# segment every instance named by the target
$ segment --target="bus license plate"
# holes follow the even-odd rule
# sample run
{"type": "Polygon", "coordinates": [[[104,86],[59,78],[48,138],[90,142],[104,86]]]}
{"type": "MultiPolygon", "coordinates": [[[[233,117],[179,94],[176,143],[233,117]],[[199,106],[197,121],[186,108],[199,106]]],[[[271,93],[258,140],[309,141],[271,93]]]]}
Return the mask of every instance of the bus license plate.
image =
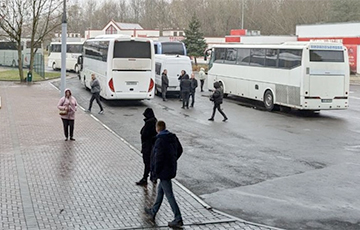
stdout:
{"type": "Polygon", "coordinates": [[[324,103],[332,103],[332,99],[321,99],[321,102],[324,103]]]}
{"type": "Polygon", "coordinates": [[[129,85],[137,85],[137,82],[126,82],[128,86],[129,85]]]}

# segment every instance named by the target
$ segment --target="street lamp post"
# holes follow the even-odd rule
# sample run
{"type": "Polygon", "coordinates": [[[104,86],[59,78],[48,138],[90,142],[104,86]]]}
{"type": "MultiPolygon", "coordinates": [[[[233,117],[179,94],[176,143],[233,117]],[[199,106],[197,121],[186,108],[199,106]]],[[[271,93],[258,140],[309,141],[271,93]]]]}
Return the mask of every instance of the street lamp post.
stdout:
{"type": "Polygon", "coordinates": [[[66,87],[66,53],[67,45],[66,47],[67,30],[67,26],[66,7],[66,0],[63,0],[63,10],[62,23],[61,50],[61,84],[60,91],[61,95],[59,96],[64,96],[64,92],[66,87]]]}
{"type": "Polygon", "coordinates": [[[244,29],[244,9],[245,3],[244,5],[245,1],[246,0],[242,0],[242,11],[241,18],[242,16],[241,23],[241,29],[244,29]]]}

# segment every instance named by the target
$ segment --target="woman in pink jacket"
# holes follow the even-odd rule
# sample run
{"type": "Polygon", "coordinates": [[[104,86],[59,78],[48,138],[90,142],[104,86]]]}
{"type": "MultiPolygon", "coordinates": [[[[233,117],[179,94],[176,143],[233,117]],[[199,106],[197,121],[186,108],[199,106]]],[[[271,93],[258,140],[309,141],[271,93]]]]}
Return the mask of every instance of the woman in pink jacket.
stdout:
{"type": "Polygon", "coordinates": [[[75,141],[73,137],[74,125],[75,116],[75,112],[77,109],[77,103],[76,99],[72,95],[70,89],[66,88],[68,89],[65,89],[65,96],[60,99],[58,104],[57,106],[59,110],[64,110],[68,112],[64,115],[60,115],[63,123],[65,137],[65,141],[67,141],[69,136],[68,134],[68,130],[70,127],[70,140],[75,141]]]}

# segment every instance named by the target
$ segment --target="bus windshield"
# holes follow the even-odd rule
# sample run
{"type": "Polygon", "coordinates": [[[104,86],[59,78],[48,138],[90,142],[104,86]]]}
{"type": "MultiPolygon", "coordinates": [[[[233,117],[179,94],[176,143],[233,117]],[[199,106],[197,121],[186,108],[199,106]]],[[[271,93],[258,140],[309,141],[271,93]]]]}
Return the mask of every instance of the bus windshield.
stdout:
{"type": "Polygon", "coordinates": [[[151,57],[151,46],[150,42],[134,41],[116,41],[115,44],[114,49],[114,53],[113,57],[116,58],[146,58],[150,59],[151,57]]]}
{"type": "Polygon", "coordinates": [[[183,43],[177,42],[164,42],[160,45],[162,45],[162,53],[164,54],[185,55],[184,48],[184,47],[183,43]]]}

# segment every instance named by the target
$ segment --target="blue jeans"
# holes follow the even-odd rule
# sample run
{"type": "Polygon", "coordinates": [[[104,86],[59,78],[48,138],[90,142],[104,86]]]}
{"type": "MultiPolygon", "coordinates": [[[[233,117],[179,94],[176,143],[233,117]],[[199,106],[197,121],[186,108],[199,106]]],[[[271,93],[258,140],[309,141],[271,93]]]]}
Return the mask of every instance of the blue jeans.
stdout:
{"type": "Polygon", "coordinates": [[[178,205],[175,199],[172,188],[172,184],[171,180],[160,180],[160,182],[158,185],[157,195],[156,200],[152,208],[151,207],[152,211],[156,216],[156,214],[160,208],[164,195],[164,193],[170,205],[175,217],[175,220],[178,221],[182,220],[182,218],[180,210],[178,205]]]}

